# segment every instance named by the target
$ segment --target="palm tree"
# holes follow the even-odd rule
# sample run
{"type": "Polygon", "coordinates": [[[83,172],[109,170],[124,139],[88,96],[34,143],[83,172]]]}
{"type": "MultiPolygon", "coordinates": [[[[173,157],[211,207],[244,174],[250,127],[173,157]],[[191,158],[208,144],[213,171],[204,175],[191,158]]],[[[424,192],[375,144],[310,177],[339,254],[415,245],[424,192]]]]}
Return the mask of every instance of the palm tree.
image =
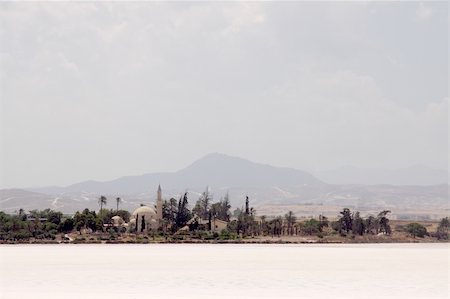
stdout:
{"type": "Polygon", "coordinates": [[[293,233],[292,225],[296,222],[296,218],[293,212],[291,211],[289,211],[285,216],[286,221],[288,226],[288,235],[292,235],[293,233]]]}
{"type": "Polygon", "coordinates": [[[387,218],[387,214],[392,212],[389,210],[384,210],[378,214],[377,218],[377,222],[378,222],[380,227],[380,231],[384,233],[389,235],[391,233],[391,229],[389,223],[389,219],[387,218]]]}
{"type": "Polygon", "coordinates": [[[123,200],[119,197],[117,197],[116,200],[116,204],[117,206],[116,211],[118,211],[119,207],[119,205],[122,201],[123,200]]]}
{"type": "Polygon", "coordinates": [[[107,204],[107,199],[106,197],[102,195],[98,200],[99,206],[100,204],[100,209],[99,214],[100,214],[103,208],[104,207],[102,206],[107,204]]]}

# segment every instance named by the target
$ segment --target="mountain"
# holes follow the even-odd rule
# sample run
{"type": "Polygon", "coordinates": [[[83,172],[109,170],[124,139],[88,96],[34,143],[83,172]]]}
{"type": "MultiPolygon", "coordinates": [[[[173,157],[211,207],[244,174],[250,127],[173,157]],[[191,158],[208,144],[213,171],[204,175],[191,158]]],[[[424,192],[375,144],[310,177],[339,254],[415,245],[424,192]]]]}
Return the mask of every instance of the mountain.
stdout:
{"type": "MultiPolygon", "coordinates": [[[[56,194],[47,194],[20,189],[2,189],[0,192],[0,210],[9,213],[16,213],[21,208],[28,212],[35,209],[41,210],[47,208],[53,209],[67,213],[73,213],[76,211],[80,211],[86,208],[97,210],[98,206],[97,200],[99,194],[82,192],[63,192],[56,194]]],[[[141,196],[134,196],[130,198],[124,198],[121,207],[130,211],[134,209],[147,199],[148,201],[149,194],[141,196]]],[[[109,197],[110,199],[109,206],[115,207],[114,197],[109,197]]]]}
{"type": "Polygon", "coordinates": [[[143,203],[149,205],[154,204],[158,183],[163,187],[163,197],[167,199],[171,197],[179,198],[182,193],[188,191],[189,202],[193,205],[208,185],[216,201],[229,192],[232,207],[242,207],[246,196],[250,197],[251,203],[257,210],[269,215],[294,210],[299,215],[317,215],[321,213],[333,216],[344,206],[367,213],[374,213],[382,209],[394,210],[398,217],[426,217],[437,218],[449,213],[448,204],[449,184],[423,186],[398,186],[386,184],[375,185],[353,184],[329,184],[304,171],[255,163],[245,159],[214,153],[201,158],[185,168],[175,172],[155,173],[133,176],[128,176],[105,182],[87,181],[64,187],[44,187],[25,190],[11,189],[0,190],[0,209],[11,213],[23,207],[25,210],[51,208],[70,213],[86,208],[98,209],[97,198],[103,194],[109,199],[107,208],[115,208],[115,197],[122,197],[121,208],[131,211],[143,203]]]}
{"type": "Polygon", "coordinates": [[[359,168],[351,166],[346,166],[333,170],[328,171],[316,172],[315,175],[324,181],[331,184],[353,184],[376,185],[380,184],[401,185],[421,185],[419,186],[446,184],[449,182],[449,175],[448,171],[440,169],[436,169],[421,165],[415,165],[410,167],[397,169],[391,169],[359,168]]]}
{"type": "Polygon", "coordinates": [[[207,186],[215,189],[220,188],[232,188],[237,187],[250,188],[272,186],[301,186],[312,185],[317,186],[325,184],[308,173],[291,168],[277,167],[255,163],[248,160],[217,153],[207,155],[181,170],[173,173],[154,173],[135,176],[128,176],[105,182],[91,181],[87,181],[61,188],[57,187],[41,188],[35,188],[31,190],[34,191],[51,194],[65,192],[84,192],[102,194],[132,194],[148,192],[160,184],[166,189],[176,189],[180,190],[189,189],[203,189],[207,186]]]}
{"type": "Polygon", "coordinates": [[[306,172],[295,169],[282,167],[276,167],[256,163],[240,158],[227,156],[223,154],[214,153],[206,156],[176,173],[180,178],[190,186],[203,186],[205,182],[209,185],[214,186],[247,187],[264,187],[270,185],[281,186],[304,185],[321,185],[325,184],[310,174],[306,172]]]}
{"type": "Polygon", "coordinates": [[[19,189],[2,189],[0,192],[0,204],[1,210],[6,210],[10,212],[18,211],[21,208],[27,211],[35,209],[37,205],[42,206],[51,205],[50,201],[52,197],[48,195],[30,191],[19,189]]]}

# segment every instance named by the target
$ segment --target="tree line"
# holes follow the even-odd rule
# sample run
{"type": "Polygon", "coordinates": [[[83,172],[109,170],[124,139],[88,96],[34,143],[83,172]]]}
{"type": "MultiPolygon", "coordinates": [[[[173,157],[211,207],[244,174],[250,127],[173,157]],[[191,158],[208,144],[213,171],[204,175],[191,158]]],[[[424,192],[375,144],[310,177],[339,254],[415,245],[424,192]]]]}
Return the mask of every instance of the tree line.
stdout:
{"type": "MultiPolygon", "coordinates": [[[[187,225],[194,215],[198,216],[204,223],[210,223],[215,219],[223,220],[228,223],[227,228],[218,235],[228,238],[268,236],[274,237],[304,235],[322,237],[326,234],[338,234],[343,237],[349,236],[378,235],[376,234],[391,235],[392,229],[388,216],[392,211],[384,210],[375,215],[369,215],[363,218],[358,211],[353,212],[345,207],[333,222],[326,217],[320,214],[317,219],[313,218],[299,221],[291,210],[283,216],[269,217],[263,215],[258,217],[255,209],[250,204],[250,200],[247,195],[241,208],[236,208],[232,213],[229,195],[227,194],[218,201],[214,203],[213,196],[207,187],[197,200],[191,210],[187,191],[177,199],[173,198],[163,201],[162,214],[160,233],[175,235],[179,230],[187,225]]],[[[29,211],[28,216],[21,208],[17,214],[11,215],[0,211],[0,240],[55,239],[58,233],[83,232],[81,231],[102,232],[113,229],[116,233],[127,233],[126,227],[112,227],[112,217],[119,216],[126,222],[130,221],[130,213],[125,210],[120,210],[119,206],[122,201],[119,196],[115,199],[116,209],[104,209],[109,200],[104,196],[99,196],[98,203],[100,208],[98,212],[86,209],[71,216],[65,216],[60,212],[47,209],[41,211],[35,210],[29,211]]],[[[450,223],[448,217],[441,219],[436,231],[431,233],[427,231],[426,227],[418,223],[410,223],[405,226],[397,227],[396,231],[403,231],[414,237],[422,238],[428,235],[444,241],[448,239],[450,223]]],[[[208,227],[189,224],[189,231],[207,230],[208,227]]]]}

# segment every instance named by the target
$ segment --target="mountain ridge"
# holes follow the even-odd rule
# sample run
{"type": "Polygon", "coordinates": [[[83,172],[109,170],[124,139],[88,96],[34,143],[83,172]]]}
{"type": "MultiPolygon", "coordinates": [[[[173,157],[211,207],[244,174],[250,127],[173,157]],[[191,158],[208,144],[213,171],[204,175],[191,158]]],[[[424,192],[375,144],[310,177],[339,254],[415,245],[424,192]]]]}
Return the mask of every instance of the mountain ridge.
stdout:
{"type": "Polygon", "coordinates": [[[112,199],[120,196],[123,200],[121,207],[130,211],[142,204],[154,205],[157,186],[161,183],[164,199],[179,198],[182,193],[188,191],[190,204],[193,204],[208,185],[216,201],[229,192],[231,204],[235,207],[240,207],[248,195],[253,205],[266,213],[277,210],[273,207],[296,210],[300,213],[326,213],[328,207],[334,207],[333,213],[337,212],[336,207],[348,207],[368,212],[378,209],[389,209],[397,212],[400,217],[420,212],[429,217],[440,217],[448,212],[448,204],[449,184],[426,186],[398,186],[386,184],[380,185],[346,184],[329,184],[304,171],[285,167],[277,167],[265,164],[255,163],[245,159],[215,153],[206,156],[175,172],[162,172],[131,176],[120,177],[116,179],[102,182],[91,180],[80,182],[64,187],[52,187],[30,188],[23,191],[0,189],[0,209],[11,212],[23,208],[27,210],[49,208],[69,213],[86,208],[98,209],[97,199],[102,194],[112,199]],[[316,206],[314,210],[304,208],[316,206]],[[417,209],[413,212],[408,210],[417,209]]]}
{"type": "Polygon", "coordinates": [[[48,193],[72,192],[76,191],[81,192],[114,193],[136,193],[149,191],[149,187],[159,183],[170,188],[199,188],[203,186],[239,186],[260,187],[269,184],[281,185],[302,184],[325,184],[323,182],[306,172],[292,168],[284,167],[277,167],[269,165],[252,162],[246,159],[230,156],[223,154],[213,153],[205,156],[195,161],[189,165],[175,172],[164,172],[148,173],[140,175],[125,176],[106,181],[99,181],[89,180],[69,185],[65,187],[52,187],[24,188],[27,190],[48,193]]]}

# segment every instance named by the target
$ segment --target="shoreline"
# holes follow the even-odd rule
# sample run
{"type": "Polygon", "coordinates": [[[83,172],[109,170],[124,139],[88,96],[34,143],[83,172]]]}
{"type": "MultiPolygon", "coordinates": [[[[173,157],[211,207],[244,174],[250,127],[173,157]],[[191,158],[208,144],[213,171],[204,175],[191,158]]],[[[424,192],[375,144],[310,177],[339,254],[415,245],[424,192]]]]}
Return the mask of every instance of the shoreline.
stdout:
{"type": "Polygon", "coordinates": [[[24,241],[0,242],[0,246],[3,245],[80,245],[105,244],[109,245],[114,244],[150,244],[148,245],[157,244],[224,244],[222,245],[231,244],[246,244],[250,245],[255,244],[322,244],[344,244],[414,244],[450,244],[450,240],[441,240],[443,241],[433,240],[373,240],[368,241],[358,240],[328,240],[330,241],[322,240],[319,241],[315,240],[284,240],[279,240],[168,240],[161,241],[163,240],[147,240],[143,241],[131,240],[102,240],[104,241],[97,240],[75,241],[70,242],[68,241],[55,241],[57,240],[22,242],[24,241]]]}

